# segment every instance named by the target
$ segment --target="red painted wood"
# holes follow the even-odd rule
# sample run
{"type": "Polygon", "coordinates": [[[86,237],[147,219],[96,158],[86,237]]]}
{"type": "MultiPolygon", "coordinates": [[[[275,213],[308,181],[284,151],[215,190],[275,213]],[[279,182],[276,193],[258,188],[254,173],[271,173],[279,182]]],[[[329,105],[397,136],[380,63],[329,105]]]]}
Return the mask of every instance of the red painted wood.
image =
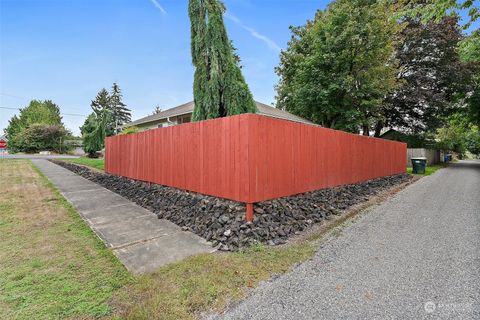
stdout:
{"type": "Polygon", "coordinates": [[[252,222],[253,220],[253,203],[246,203],[246,215],[245,220],[248,222],[252,222]]]}
{"type": "Polygon", "coordinates": [[[405,172],[406,144],[398,142],[356,135],[315,126],[251,114],[185,124],[133,134],[106,138],[106,172],[127,177],[248,203],[252,203],[338,185],[360,182],[366,180],[405,172]]]}

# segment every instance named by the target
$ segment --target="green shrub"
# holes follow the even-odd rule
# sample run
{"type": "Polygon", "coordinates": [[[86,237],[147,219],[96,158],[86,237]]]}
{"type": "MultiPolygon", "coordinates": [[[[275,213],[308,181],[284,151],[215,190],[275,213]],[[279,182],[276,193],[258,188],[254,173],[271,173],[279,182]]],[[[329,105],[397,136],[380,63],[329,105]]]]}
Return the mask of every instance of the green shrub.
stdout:
{"type": "Polygon", "coordinates": [[[122,134],[132,134],[137,133],[139,132],[139,128],[134,126],[130,126],[132,127],[127,127],[122,130],[121,133],[122,134]]]}
{"type": "Polygon", "coordinates": [[[15,140],[18,150],[23,152],[32,153],[42,151],[52,151],[60,153],[66,152],[70,147],[66,144],[64,142],[67,132],[62,126],[58,125],[37,124],[33,124],[24,130],[15,137],[15,140]]]}
{"type": "MultiPolygon", "coordinates": [[[[21,108],[19,114],[12,117],[9,121],[8,127],[4,130],[9,142],[9,151],[14,152],[19,152],[29,150],[35,151],[39,149],[33,145],[24,145],[25,139],[28,137],[34,144],[51,146],[51,144],[47,142],[43,143],[33,138],[34,131],[38,134],[38,128],[34,130],[25,136],[25,131],[35,124],[41,124],[45,126],[55,126],[60,127],[65,131],[60,114],[60,109],[56,104],[49,100],[42,101],[38,100],[32,100],[26,108],[21,108]]],[[[47,150],[52,148],[48,147],[47,150]]]]}

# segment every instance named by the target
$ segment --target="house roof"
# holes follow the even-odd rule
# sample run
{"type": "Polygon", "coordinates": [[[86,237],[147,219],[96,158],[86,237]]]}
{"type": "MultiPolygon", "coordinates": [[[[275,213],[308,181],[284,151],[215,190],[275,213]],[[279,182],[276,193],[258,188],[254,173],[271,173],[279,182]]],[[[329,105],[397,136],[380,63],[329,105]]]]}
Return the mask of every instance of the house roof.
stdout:
{"type": "Polygon", "coordinates": [[[257,114],[263,115],[276,118],[287,120],[304,123],[309,124],[314,124],[314,123],[301,117],[292,114],[288,112],[268,105],[258,102],[256,102],[257,108],[257,114]]]}
{"type": "MultiPolygon", "coordinates": [[[[158,121],[172,117],[184,115],[192,113],[194,108],[194,102],[192,101],[181,105],[161,112],[156,114],[145,117],[123,125],[123,127],[128,127],[157,122],[158,121]]],[[[256,102],[257,108],[257,114],[263,115],[276,118],[310,124],[314,124],[307,120],[280,109],[275,108],[259,102],[256,102]]]]}
{"type": "Polygon", "coordinates": [[[399,131],[392,128],[390,128],[390,129],[383,133],[379,136],[381,138],[385,136],[388,136],[392,134],[404,134],[400,132],[399,131]]]}

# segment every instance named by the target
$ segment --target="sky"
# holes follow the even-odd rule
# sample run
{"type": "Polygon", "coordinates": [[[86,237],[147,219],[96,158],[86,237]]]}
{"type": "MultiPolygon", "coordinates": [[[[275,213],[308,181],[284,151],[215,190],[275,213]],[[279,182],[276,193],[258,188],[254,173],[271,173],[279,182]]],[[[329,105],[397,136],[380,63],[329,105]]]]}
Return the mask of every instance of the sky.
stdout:
{"type": "MultiPolygon", "coordinates": [[[[132,111],[132,118],[136,119],[150,114],[157,104],[164,110],[192,100],[193,70],[190,53],[190,23],[188,17],[188,0],[0,0],[0,136],[10,119],[19,110],[6,108],[26,107],[31,99],[49,99],[59,105],[66,127],[78,136],[80,127],[91,110],[90,103],[102,88],[110,88],[113,82],[117,82],[123,91],[124,101],[132,111]]],[[[274,70],[278,64],[280,51],[286,47],[291,35],[289,26],[304,25],[307,19],[312,19],[317,9],[325,9],[329,0],[224,0],[227,10],[225,21],[228,33],[242,60],[243,73],[256,101],[271,104],[275,99],[275,86],[278,80],[274,70]]],[[[470,29],[479,27],[478,20],[470,29]]]]}

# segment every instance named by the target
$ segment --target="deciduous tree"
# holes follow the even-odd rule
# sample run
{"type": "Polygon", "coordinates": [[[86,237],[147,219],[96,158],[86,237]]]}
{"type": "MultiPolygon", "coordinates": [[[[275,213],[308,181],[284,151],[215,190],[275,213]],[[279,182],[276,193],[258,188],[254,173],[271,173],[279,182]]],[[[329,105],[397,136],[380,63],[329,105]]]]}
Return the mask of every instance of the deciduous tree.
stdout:
{"type": "Polygon", "coordinates": [[[461,113],[456,113],[458,114],[451,115],[446,122],[445,126],[437,130],[436,138],[438,142],[438,147],[447,150],[455,151],[461,155],[464,155],[466,151],[468,151],[475,155],[480,155],[480,136],[479,127],[470,123],[461,113]]]}
{"type": "Polygon", "coordinates": [[[440,21],[446,16],[454,13],[458,15],[459,10],[467,10],[470,20],[466,23],[465,28],[469,27],[471,23],[477,20],[480,16],[480,10],[478,4],[473,0],[465,0],[461,1],[457,0],[416,0],[414,1],[405,1],[408,2],[412,2],[416,5],[408,7],[406,13],[412,17],[421,17],[423,22],[440,21]]]}
{"type": "Polygon", "coordinates": [[[416,132],[433,132],[443,124],[441,120],[456,111],[455,102],[459,93],[463,90],[469,78],[467,70],[461,61],[458,52],[458,46],[462,36],[457,17],[452,16],[446,16],[438,22],[433,21],[423,24],[420,17],[412,18],[406,18],[406,24],[400,35],[400,40],[396,49],[396,56],[400,64],[400,71],[398,75],[400,86],[388,99],[388,107],[386,111],[387,121],[386,125],[416,132]]]}
{"type": "Polygon", "coordinates": [[[286,51],[282,52],[280,64],[276,71],[280,78],[277,88],[277,107],[295,114],[327,127],[356,132],[362,130],[365,135],[384,117],[382,107],[384,97],[396,87],[395,78],[398,72],[396,61],[392,59],[394,51],[394,38],[399,26],[393,14],[394,7],[382,1],[362,0],[338,0],[330,4],[325,11],[318,11],[313,21],[308,21],[305,26],[290,28],[293,34],[286,51]]]}
{"type": "Polygon", "coordinates": [[[466,66],[470,72],[470,81],[466,91],[465,92],[464,102],[466,106],[466,114],[470,121],[480,127],[480,30],[477,29],[464,39],[460,45],[459,51],[462,62],[466,64],[466,66]]]}
{"type": "Polygon", "coordinates": [[[65,138],[67,135],[67,131],[62,125],[52,125],[41,123],[34,123],[23,131],[20,135],[21,146],[21,151],[31,153],[47,150],[61,153],[66,151],[70,148],[64,142],[65,138]]]}
{"type": "Polygon", "coordinates": [[[27,107],[21,108],[18,116],[16,115],[11,118],[7,127],[4,131],[9,142],[9,149],[14,152],[21,151],[32,151],[25,143],[25,141],[23,133],[33,125],[40,124],[38,125],[55,126],[61,127],[66,134],[60,113],[60,110],[58,106],[50,100],[41,101],[39,100],[32,100],[27,107]]]}

